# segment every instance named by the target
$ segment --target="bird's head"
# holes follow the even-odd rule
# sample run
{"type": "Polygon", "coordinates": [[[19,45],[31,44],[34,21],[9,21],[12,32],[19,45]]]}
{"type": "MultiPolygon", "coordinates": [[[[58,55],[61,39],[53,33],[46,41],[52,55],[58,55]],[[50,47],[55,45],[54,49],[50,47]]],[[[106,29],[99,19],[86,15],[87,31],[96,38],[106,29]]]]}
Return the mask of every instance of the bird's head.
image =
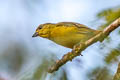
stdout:
{"type": "Polygon", "coordinates": [[[37,37],[37,36],[45,38],[49,38],[50,36],[50,32],[51,30],[54,26],[54,24],[48,23],[44,24],[40,24],[36,30],[32,37],[37,37]]]}

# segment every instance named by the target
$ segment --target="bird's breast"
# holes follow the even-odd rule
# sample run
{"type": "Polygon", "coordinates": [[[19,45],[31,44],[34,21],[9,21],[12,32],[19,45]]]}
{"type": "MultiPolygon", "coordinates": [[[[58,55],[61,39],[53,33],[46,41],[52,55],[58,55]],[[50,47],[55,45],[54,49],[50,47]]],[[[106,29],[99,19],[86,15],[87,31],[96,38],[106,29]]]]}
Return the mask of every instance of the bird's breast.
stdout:
{"type": "Polygon", "coordinates": [[[71,34],[67,35],[64,35],[53,37],[51,40],[60,45],[65,46],[63,47],[73,48],[74,45],[82,41],[81,37],[83,37],[81,35],[71,34]]]}

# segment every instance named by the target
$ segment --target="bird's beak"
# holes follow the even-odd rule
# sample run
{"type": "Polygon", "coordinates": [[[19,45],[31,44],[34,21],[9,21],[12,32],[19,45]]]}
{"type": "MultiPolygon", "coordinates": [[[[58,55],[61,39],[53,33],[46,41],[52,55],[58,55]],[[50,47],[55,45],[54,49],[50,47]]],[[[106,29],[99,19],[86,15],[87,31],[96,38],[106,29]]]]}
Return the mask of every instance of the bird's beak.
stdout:
{"type": "Polygon", "coordinates": [[[37,37],[38,36],[38,32],[35,32],[32,37],[37,37]]]}

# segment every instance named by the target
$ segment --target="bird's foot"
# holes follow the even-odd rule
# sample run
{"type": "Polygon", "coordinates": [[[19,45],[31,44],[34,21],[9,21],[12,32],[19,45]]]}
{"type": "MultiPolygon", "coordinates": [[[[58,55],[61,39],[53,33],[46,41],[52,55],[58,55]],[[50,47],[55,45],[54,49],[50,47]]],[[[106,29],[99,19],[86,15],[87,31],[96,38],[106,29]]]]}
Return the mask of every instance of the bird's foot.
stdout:
{"type": "Polygon", "coordinates": [[[80,56],[84,56],[81,54],[81,50],[84,48],[85,44],[83,43],[79,43],[77,44],[73,47],[73,48],[72,52],[77,55],[78,53],[80,56]]]}

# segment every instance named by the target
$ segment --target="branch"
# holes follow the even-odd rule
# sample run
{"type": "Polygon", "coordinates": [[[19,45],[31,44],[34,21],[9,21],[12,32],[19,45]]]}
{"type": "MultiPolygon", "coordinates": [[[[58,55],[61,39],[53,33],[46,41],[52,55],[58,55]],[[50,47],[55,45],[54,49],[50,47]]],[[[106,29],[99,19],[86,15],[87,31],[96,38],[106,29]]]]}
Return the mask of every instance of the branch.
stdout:
{"type": "Polygon", "coordinates": [[[116,74],[114,76],[113,80],[120,80],[120,64],[119,62],[116,74]]]}
{"type": "Polygon", "coordinates": [[[81,52],[87,48],[89,46],[98,41],[102,42],[110,33],[118,27],[120,26],[120,18],[119,18],[116,20],[101,32],[87,41],[84,43],[79,43],[76,45],[74,47],[71,52],[69,52],[62,57],[62,59],[56,61],[56,63],[48,69],[49,74],[50,73],[54,73],[52,72],[56,71],[63,65],[67,62],[70,61],[72,61],[73,58],[80,55],[82,56],[81,52]]]}

